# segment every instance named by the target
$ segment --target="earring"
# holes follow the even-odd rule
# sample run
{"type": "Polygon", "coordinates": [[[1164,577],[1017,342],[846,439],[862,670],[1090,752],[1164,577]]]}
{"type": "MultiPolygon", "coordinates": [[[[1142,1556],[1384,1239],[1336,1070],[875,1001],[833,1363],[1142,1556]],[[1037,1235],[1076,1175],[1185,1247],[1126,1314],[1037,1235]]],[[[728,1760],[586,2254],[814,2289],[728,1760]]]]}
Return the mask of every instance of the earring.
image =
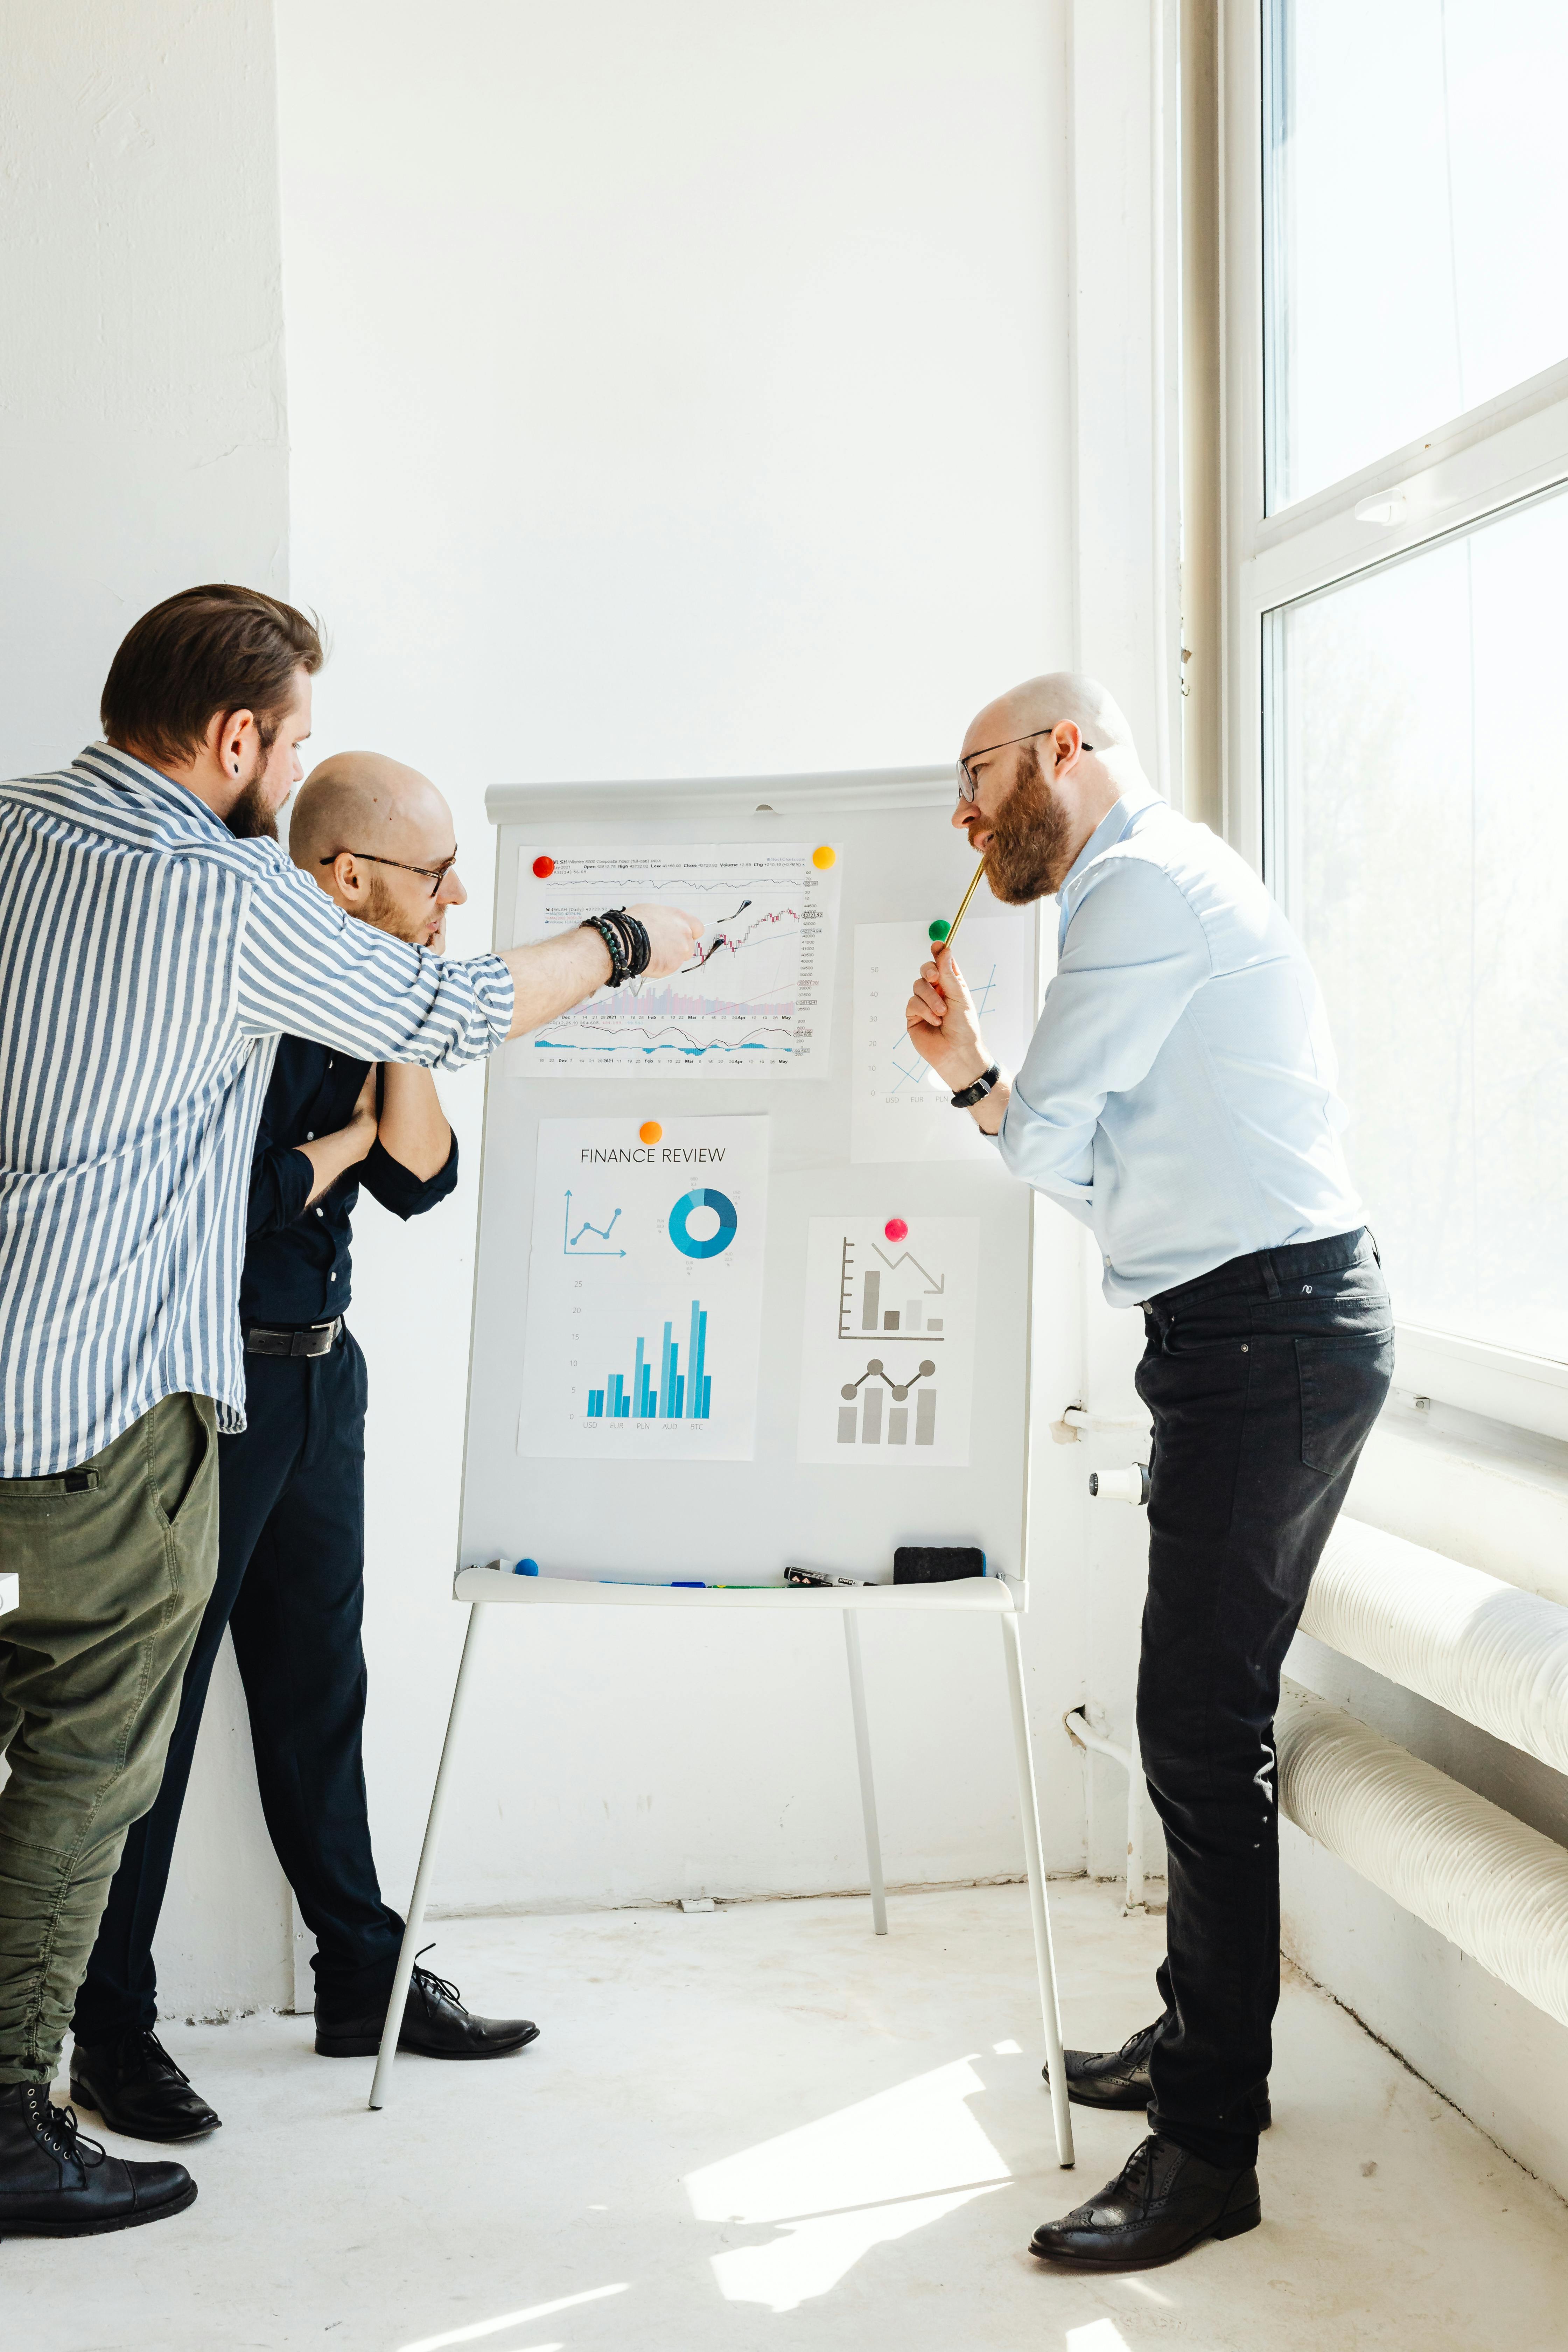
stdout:
{"type": "Polygon", "coordinates": [[[232,772],[237,780],[240,773],[240,767],[238,761],[232,762],[232,772]]]}

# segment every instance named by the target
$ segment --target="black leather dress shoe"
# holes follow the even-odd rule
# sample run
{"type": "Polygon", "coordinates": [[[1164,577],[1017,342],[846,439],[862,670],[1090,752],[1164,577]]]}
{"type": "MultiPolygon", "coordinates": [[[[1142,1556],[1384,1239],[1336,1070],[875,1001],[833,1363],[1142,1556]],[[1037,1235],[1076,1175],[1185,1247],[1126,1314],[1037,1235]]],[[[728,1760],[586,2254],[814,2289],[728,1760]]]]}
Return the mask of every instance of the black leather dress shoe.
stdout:
{"type": "MultiPolygon", "coordinates": [[[[471,2014],[462,2004],[457,1987],[416,1965],[397,2042],[397,2049],[441,2059],[468,2060],[489,2059],[515,2053],[538,2037],[538,2026],[527,2020],[497,2020],[471,2014]]],[[[378,2053],[385,2021],[385,2007],[368,2015],[348,2020],[327,2018],[317,2012],[315,2051],[328,2056],[369,2056],[378,2053]]]]}
{"type": "Polygon", "coordinates": [[[70,2096],[77,2105],[95,2112],[116,2133],[158,2142],[181,2142],[221,2128],[221,2118],[191,2086],[188,2079],[151,2031],[142,2030],[111,2042],[74,2048],[70,2068],[70,2096]]]}
{"type": "MultiPolygon", "coordinates": [[[[1129,2111],[1146,2111],[1152,2095],[1149,2071],[1151,2053],[1165,2029],[1167,2019],[1163,2017],[1131,2036],[1118,2052],[1094,2053],[1068,2049],[1063,2052],[1069,2101],[1082,2105],[1129,2111]]],[[[1254,2126],[1260,2132],[1271,2126],[1271,2108],[1267,2081],[1253,2095],[1254,2126]]],[[[1050,2081],[1048,2064],[1041,2070],[1047,2084],[1050,2081]]]]}
{"type": "Polygon", "coordinates": [[[1238,2169],[1216,2168],[1162,2136],[1151,2135],[1139,2145],[1119,2175],[1094,2198],[1059,2220],[1043,2223],[1036,2232],[1029,2251],[1041,2258],[1088,2267],[1123,2270],[1151,2266],[1177,2258],[1207,2238],[1227,2239],[1257,2227],[1261,2219],[1258,2176],[1253,2166],[1238,2169]]]}
{"type": "Polygon", "coordinates": [[[196,2185],[184,2168],[172,2162],[135,2163],[110,2157],[99,2144],[80,2135],[72,2110],[53,2107],[46,2086],[26,2084],[0,2086],[0,2238],[14,2234],[65,2237],[106,2232],[153,2222],[184,2210],[196,2199],[196,2185]]]}

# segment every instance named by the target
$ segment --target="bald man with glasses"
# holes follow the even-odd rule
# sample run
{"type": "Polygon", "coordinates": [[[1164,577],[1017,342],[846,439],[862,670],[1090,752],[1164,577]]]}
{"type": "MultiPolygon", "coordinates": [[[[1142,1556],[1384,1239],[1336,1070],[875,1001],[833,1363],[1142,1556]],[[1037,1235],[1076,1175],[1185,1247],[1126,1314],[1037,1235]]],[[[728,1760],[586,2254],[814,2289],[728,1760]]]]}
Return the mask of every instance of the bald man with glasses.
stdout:
{"type": "Polygon", "coordinates": [[[1142,1310],[1147,1340],[1136,1383],[1152,1421],[1149,1570],[1137,1708],[1142,1763],[1168,1845],[1167,1953],[1155,1981],[1161,2012],[1113,2052],[1065,2052],[1068,2095],[1079,2105],[1147,2112],[1150,2129],[1120,2174],[1085,2205],[1040,2225],[1032,2252],[1086,2268],[1134,2269],[1250,2230],[1259,2221],[1258,2134],[1270,2121],[1271,2023],[1279,1988],[1279,1853],[1273,1726],[1282,1667],[1319,1558],[1390,1382],[1394,1341],[1389,1297],[1340,1144],[1335,1064],[1321,998],[1302,946],[1255,874],[1226,843],[1171,811],[1143,774],[1125,717],[1101,685],[1071,672],[1029,680],[979,713],[963,746],[954,820],[983,856],[991,892],[1009,905],[1057,897],[1058,959],[1034,1037],[1016,1075],[990,1061],[973,1000],[947,949],[921,970],[907,1010],[910,1038],[1015,1175],[1063,1205],[1092,1231],[1110,1304],[1142,1310]]]}
{"type": "MultiPolygon", "coordinates": [[[[154,1937],[208,1684],[226,1625],[245,1687],[262,1807],[278,1856],[316,1941],[315,2049],[324,2055],[372,2055],[379,2044],[404,1924],[382,1899],[372,1852],[361,1751],[367,1681],[362,1645],[365,1360],[347,1327],[353,1213],[362,1188],[401,1220],[426,1213],[456,1189],[458,1151],[427,1068],[389,1064],[377,1068],[305,1037],[281,1036],[252,1159],[240,1314],[246,1351],[247,1427],[219,1439],[219,1568],[187,1670],[159,1798],[130,1832],[76,2006],[70,2095],[121,2134],[176,2142],[215,2130],[221,2120],[158,2042],[154,1937]]],[[[323,761],[299,791],[289,830],[289,855],[343,913],[426,950],[443,951],[447,910],[465,902],[449,808],[429,780],[384,757],[356,752],[323,761]]],[[[470,2015],[452,1986],[416,1969],[399,2046],[454,2060],[500,2057],[535,2038],[532,2022],[470,2015]]]]}

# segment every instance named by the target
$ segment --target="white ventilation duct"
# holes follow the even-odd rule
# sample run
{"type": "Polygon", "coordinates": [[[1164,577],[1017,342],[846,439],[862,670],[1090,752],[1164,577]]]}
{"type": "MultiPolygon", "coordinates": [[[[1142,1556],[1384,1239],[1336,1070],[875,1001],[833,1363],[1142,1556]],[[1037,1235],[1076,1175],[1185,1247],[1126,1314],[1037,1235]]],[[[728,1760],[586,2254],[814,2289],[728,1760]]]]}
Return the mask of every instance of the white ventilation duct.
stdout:
{"type": "Polygon", "coordinates": [[[1342,1517],[1331,1537],[1310,1587],[1301,1631],[1563,1772],[1568,1773],[1568,1609],[1422,1547],[1342,1517]]]}
{"type": "Polygon", "coordinates": [[[1295,1685],[1287,1682],[1277,1723],[1279,1802],[1289,1820],[1539,2008],[1568,2026],[1568,1852],[1364,1725],[1295,1685]]]}

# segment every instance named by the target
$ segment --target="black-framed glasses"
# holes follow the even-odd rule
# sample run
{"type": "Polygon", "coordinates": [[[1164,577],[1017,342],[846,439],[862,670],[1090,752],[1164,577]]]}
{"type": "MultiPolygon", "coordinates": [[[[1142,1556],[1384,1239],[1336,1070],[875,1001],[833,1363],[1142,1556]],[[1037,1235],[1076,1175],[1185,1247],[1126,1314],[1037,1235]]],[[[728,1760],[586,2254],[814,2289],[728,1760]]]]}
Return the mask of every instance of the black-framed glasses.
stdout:
{"type": "MultiPolygon", "coordinates": [[[[1037,740],[1041,736],[1054,733],[1054,724],[1016,739],[1009,739],[1005,742],[981,750],[966,758],[961,757],[957,763],[957,786],[960,799],[966,803],[973,803],[977,796],[978,784],[970,763],[990,757],[1001,750],[1037,740]]],[[[1079,748],[1081,751],[1093,752],[1093,745],[1080,739],[1079,748]]]]}
{"type": "Polygon", "coordinates": [[[383,863],[423,877],[430,882],[429,897],[433,899],[437,897],[442,883],[457,864],[457,852],[437,868],[424,868],[369,853],[341,850],[321,857],[319,861],[323,866],[333,864],[337,856],[346,854],[363,862],[383,863]]]}

